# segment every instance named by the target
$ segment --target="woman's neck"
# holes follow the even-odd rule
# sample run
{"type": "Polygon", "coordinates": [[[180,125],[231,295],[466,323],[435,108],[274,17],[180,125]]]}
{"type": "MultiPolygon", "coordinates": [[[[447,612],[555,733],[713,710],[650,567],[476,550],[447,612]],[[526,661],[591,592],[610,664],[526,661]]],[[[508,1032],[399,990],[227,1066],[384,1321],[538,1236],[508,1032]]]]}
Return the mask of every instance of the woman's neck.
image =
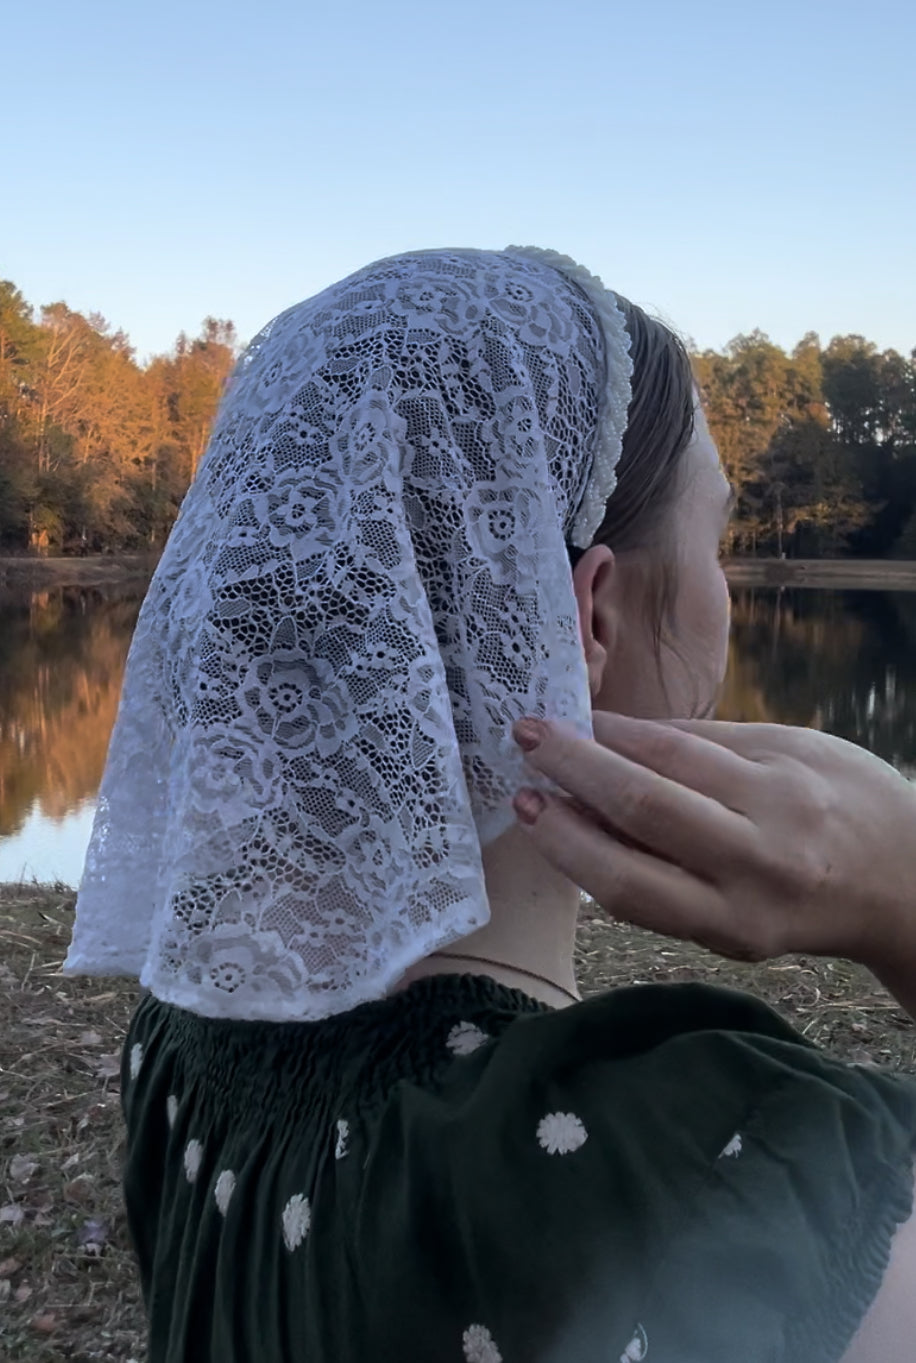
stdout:
{"type": "Polygon", "coordinates": [[[410,969],[394,988],[401,989],[419,977],[437,973],[474,973],[487,975],[554,1006],[565,1006],[577,1000],[573,955],[579,900],[579,890],[538,855],[525,833],[515,825],[483,850],[483,861],[492,918],[484,927],[427,957],[410,969]]]}

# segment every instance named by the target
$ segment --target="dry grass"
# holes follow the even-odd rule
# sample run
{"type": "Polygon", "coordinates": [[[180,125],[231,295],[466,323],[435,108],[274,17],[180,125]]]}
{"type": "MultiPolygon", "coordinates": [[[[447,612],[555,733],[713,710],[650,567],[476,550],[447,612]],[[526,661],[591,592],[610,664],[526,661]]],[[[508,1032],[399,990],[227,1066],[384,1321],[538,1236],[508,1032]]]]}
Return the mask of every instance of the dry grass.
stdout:
{"type": "Polygon", "coordinates": [[[627,983],[698,980],[752,993],[775,1009],[809,1040],[848,1061],[873,1064],[899,1071],[916,1074],[916,1025],[866,969],[846,961],[812,957],[789,957],[759,965],[739,964],[713,957],[697,946],[671,941],[623,924],[613,923],[585,914],[580,924],[577,954],[578,973],[583,993],[594,993],[627,983]]]}
{"type": "MultiPolygon", "coordinates": [[[[120,981],[68,980],[59,975],[72,921],[73,893],[63,887],[0,887],[0,1357],[13,1363],[50,1363],[64,1360],[123,1363],[144,1358],[142,1312],[120,1198],[121,1126],[118,1077],[118,1053],[137,990],[120,981]]],[[[916,1028],[866,971],[844,962],[798,959],[753,968],[716,961],[700,951],[585,914],[579,937],[579,973],[586,994],[633,981],[703,979],[750,990],[767,1000],[812,1039],[854,1061],[873,1061],[896,1069],[916,1071],[916,1028]]]]}
{"type": "Polygon", "coordinates": [[[12,1363],[56,1363],[61,1359],[121,1363],[144,1358],[142,1314],[119,1192],[122,1135],[119,1102],[119,1046],[136,999],[136,990],[121,981],[63,979],[59,972],[69,938],[74,898],[70,890],[32,887],[0,888],[0,1332],[0,1356],[12,1363]]]}

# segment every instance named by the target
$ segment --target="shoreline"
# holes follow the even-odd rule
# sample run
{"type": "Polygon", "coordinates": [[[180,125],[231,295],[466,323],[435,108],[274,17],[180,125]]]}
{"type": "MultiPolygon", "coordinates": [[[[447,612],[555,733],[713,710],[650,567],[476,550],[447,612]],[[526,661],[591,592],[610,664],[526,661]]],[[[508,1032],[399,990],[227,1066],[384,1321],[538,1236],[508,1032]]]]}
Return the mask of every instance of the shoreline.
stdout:
{"type": "MultiPolygon", "coordinates": [[[[727,579],[734,586],[801,587],[873,590],[916,590],[916,560],[869,560],[837,559],[827,560],[731,559],[723,563],[727,579]]],[[[80,557],[0,556],[0,589],[43,591],[64,587],[113,587],[150,581],[159,559],[158,552],[80,557]]]]}
{"type": "Polygon", "coordinates": [[[154,553],[99,555],[80,557],[52,557],[0,556],[0,589],[27,590],[38,592],[61,588],[120,586],[150,580],[160,557],[154,553]]]}
{"type": "Polygon", "coordinates": [[[735,586],[751,586],[875,590],[916,590],[916,560],[861,560],[847,559],[819,560],[733,559],[725,562],[724,567],[729,584],[735,586]]]}

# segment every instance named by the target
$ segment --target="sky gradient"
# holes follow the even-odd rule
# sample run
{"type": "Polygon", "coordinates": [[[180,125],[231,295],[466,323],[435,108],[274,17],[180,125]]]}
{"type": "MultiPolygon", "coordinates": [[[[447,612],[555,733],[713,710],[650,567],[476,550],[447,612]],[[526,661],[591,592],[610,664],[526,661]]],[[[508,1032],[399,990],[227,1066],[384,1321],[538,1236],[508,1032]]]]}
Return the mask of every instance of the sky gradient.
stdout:
{"type": "Polygon", "coordinates": [[[575,0],[563,5],[511,0],[392,0],[385,6],[363,0],[264,0],[257,6],[229,0],[157,0],[157,5],[35,0],[4,10],[5,189],[0,200],[0,269],[35,305],[63,299],[80,311],[96,310],[128,332],[141,358],[170,349],[180,330],[196,333],[205,314],[231,318],[245,340],[274,314],[371,260],[415,246],[539,244],[566,252],[706,348],[758,326],[787,348],[812,329],[823,339],[851,331],[907,353],[916,345],[916,7],[903,0],[767,0],[767,4],[575,0]]]}

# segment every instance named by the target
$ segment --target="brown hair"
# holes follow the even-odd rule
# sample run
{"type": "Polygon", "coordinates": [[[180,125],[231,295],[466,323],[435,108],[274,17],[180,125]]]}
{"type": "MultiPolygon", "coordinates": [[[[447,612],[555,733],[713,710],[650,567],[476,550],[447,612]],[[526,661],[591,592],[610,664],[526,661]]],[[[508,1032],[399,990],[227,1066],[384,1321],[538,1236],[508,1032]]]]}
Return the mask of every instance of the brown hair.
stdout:
{"type": "MultiPolygon", "coordinates": [[[[631,394],[617,475],[617,485],[605,508],[605,514],[592,542],[620,551],[651,544],[664,528],[666,513],[676,496],[681,459],[693,433],[695,393],[690,361],[682,341],[671,330],[620,295],[615,295],[629,335],[632,364],[631,394]]],[[[648,586],[657,644],[674,595],[676,570],[675,547],[660,540],[659,566],[648,586]]],[[[571,564],[574,568],[584,551],[569,548],[571,564]]]]}

